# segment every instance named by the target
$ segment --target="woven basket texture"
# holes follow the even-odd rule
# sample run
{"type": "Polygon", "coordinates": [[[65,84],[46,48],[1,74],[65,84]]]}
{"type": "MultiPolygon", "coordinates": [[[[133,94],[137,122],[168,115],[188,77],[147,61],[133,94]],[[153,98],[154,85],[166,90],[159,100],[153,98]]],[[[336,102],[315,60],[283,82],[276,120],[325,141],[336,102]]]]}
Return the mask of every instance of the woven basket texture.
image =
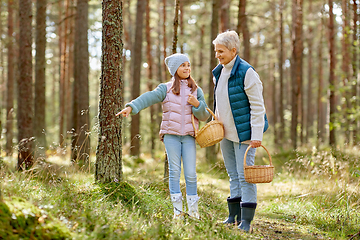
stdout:
{"type": "Polygon", "coordinates": [[[196,129],[194,122],[194,115],[192,115],[192,123],[194,127],[195,131],[195,136],[196,142],[201,146],[199,147],[203,148],[214,145],[222,140],[224,136],[224,128],[222,123],[218,120],[217,119],[213,112],[208,108],[205,108],[213,115],[214,119],[214,120],[207,123],[204,127],[199,130],[196,129]]]}
{"type": "Polygon", "coordinates": [[[274,175],[274,171],[275,169],[272,163],[271,155],[270,154],[268,150],[262,145],[261,145],[266,151],[269,157],[270,165],[260,165],[248,166],[246,163],[246,159],[247,153],[251,146],[248,147],[245,153],[244,160],[244,173],[245,181],[249,183],[270,183],[273,179],[274,175]]]}

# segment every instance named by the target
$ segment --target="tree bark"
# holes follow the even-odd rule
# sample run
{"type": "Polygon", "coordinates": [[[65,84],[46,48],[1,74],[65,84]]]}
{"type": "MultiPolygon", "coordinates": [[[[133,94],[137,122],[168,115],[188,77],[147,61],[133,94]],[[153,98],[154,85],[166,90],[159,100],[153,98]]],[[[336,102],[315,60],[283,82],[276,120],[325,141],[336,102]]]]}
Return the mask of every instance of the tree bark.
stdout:
{"type": "Polygon", "coordinates": [[[323,45],[322,41],[323,37],[323,22],[322,18],[319,27],[320,39],[318,49],[318,59],[319,57],[318,63],[319,61],[318,70],[318,84],[317,105],[317,111],[318,109],[317,116],[317,148],[319,148],[320,144],[323,143],[325,132],[324,126],[325,124],[323,121],[325,113],[324,114],[324,109],[322,100],[323,90],[323,64],[322,66],[323,56],[322,49],[323,45]]]}
{"type": "MultiPolygon", "coordinates": [[[[140,81],[141,77],[142,55],[143,31],[143,17],[145,10],[146,0],[138,0],[137,3],[136,26],[135,35],[131,65],[132,65],[132,75],[133,79],[132,84],[132,99],[137,98],[140,94],[140,81]]],[[[139,157],[140,153],[140,113],[132,116],[131,129],[131,143],[130,154],[133,156],[139,157]]]]}
{"type": "MultiPolygon", "coordinates": [[[[211,31],[211,42],[217,37],[219,30],[219,12],[220,0],[213,0],[212,3],[212,10],[211,31]]],[[[213,109],[214,101],[213,97],[214,95],[214,87],[213,78],[212,74],[209,74],[209,78],[208,83],[209,88],[208,93],[209,93],[208,106],[213,109]]],[[[208,163],[212,164],[216,162],[216,154],[215,149],[215,145],[206,148],[206,159],[208,163]]],[[[214,45],[211,45],[210,50],[210,67],[209,72],[211,73],[212,70],[216,67],[217,63],[217,59],[215,57],[214,45]]]]}
{"type": "MultiPolygon", "coordinates": [[[[359,57],[358,59],[359,53],[359,41],[358,36],[359,32],[358,15],[358,6],[357,1],[353,1],[353,38],[352,45],[353,43],[352,50],[352,60],[353,78],[353,82],[352,93],[353,97],[352,106],[355,111],[358,112],[360,103],[359,98],[359,86],[358,77],[360,64],[358,63],[359,57]]],[[[360,118],[356,116],[352,123],[353,127],[353,144],[357,146],[360,142],[359,129],[360,118]]]]}
{"type": "Polygon", "coordinates": [[[248,62],[250,62],[251,55],[250,50],[250,35],[249,30],[247,24],[246,5],[246,0],[239,0],[239,4],[238,21],[238,27],[237,25],[238,34],[240,34],[241,33],[243,37],[243,54],[242,58],[248,62]]]}
{"type": "Polygon", "coordinates": [[[284,108],[284,101],[285,103],[284,94],[284,72],[283,68],[284,64],[284,39],[283,20],[284,0],[280,0],[280,23],[279,21],[280,27],[280,45],[279,50],[280,48],[279,57],[279,77],[280,87],[279,85],[280,90],[279,97],[280,95],[279,106],[280,127],[279,131],[279,141],[278,141],[281,145],[284,141],[285,129],[284,108]]]}
{"type": "MultiPolygon", "coordinates": [[[[151,49],[152,45],[152,41],[150,31],[151,33],[150,20],[150,0],[147,0],[146,11],[146,38],[147,46],[146,50],[147,54],[148,74],[148,78],[147,85],[148,91],[154,90],[153,89],[153,59],[151,49]]],[[[150,108],[150,136],[151,154],[152,158],[154,158],[155,150],[155,141],[157,133],[157,127],[155,117],[155,106],[151,105],[153,106],[148,107],[150,108]]]]}
{"type": "Polygon", "coordinates": [[[293,45],[292,56],[292,61],[291,65],[292,71],[292,108],[291,131],[291,135],[292,145],[295,150],[297,146],[297,132],[299,113],[301,101],[302,72],[303,50],[303,40],[302,29],[303,25],[302,20],[302,14],[303,0],[293,0],[292,11],[293,18],[292,23],[292,41],[293,45]]]}
{"type": "Polygon", "coordinates": [[[336,110],[336,101],[335,90],[336,86],[335,73],[335,69],[336,65],[335,60],[335,37],[334,20],[333,5],[333,1],[329,0],[329,51],[330,61],[329,72],[330,72],[329,76],[330,94],[329,98],[330,104],[330,123],[329,130],[330,128],[329,140],[329,144],[333,147],[337,146],[336,145],[336,136],[335,138],[336,130],[336,126],[335,128],[336,122],[336,116],[335,118],[336,110]]]}
{"type": "Polygon", "coordinates": [[[80,167],[84,166],[88,167],[90,154],[90,139],[88,135],[90,130],[89,107],[89,79],[88,81],[89,68],[88,35],[87,37],[88,25],[88,0],[78,0],[75,24],[74,66],[74,70],[73,113],[73,122],[75,131],[75,135],[73,136],[72,149],[72,161],[78,163],[80,167]]]}
{"type": "Polygon", "coordinates": [[[222,0],[221,4],[220,13],[220,28],[221,32],[224,32],[230,29],[230,0],[222,0]]]}
{"type": "Polygon", "coordinates": [[[14,40],[13,34],[14,30],[14,18],[13,14],[14,10],[14,4],[13,0],[8,0],[8,34],[7,32],[8,37],[7,50],[8,50],[7,57],[8,65],[7,63],[7,68],[6,99],[6,144],[5,151],[7,156],[11,155],[13,151],[13,122],[14,100],[14,77],[15,79],[14,66],[15,59],[14,52],[14,48],[13,44],[14,40]]]}
{"type": "Polygon", "coordinates": [[[45,158],[46,142],[46,116],[45,112],[46,100],[46,95],[45,68],[46,64],[45,60],[46,38],[46,8],[47,0],[37,0],[36,3],[37,12],[36,17],[36,54],[35,58],[36,62],[35,69],[35,94],[34,109],[35,107],[34,116],[34,134],[36,139],[37,147],[35,154],[40,157],[45,158]]]}
{"type": "Polygon", "coordinates": [[[342,19],[343,24],[342,29],[342,67],[341,65],[342,72],[341,76],[342,80],[345,90],[343,96],[345,100],[344,107],[343,105],[344,116],[346,116],[346,120],[343,124],[343,128],[345,131],[345,142],[350,145],[351,137],[351,125],[353,121],[351,111],[352,113],[351,106],[351,86],[352,86],[349,72],[350,60],[349,44],[350,40],[349,35],[350,37],[349,26],[348,5],[346,0],[342,0],[342,12],[343,10],[342,19]]]}
{"type": "Polygon", "coordinates": [[[173,25],[173,37],[172,48],[172,52],[174,55],[177,51],[178,34],[179,20],[179,0],[175,0],[175,11],[173,25]]]}
{"type": "MultiPolygon", "coordinates": [[[[307,38],[309,52],[308,50],[308,70],[307,99],[307,110],[306,127],[306,131],[305,142],[309,142],[308,141],[313,135],[313,119],[315,111],[314,112],[313,89],[313,39],[314,35],[313,32],[313,28],[311,24],[310,23],[308,34],[308,40],[307,38]]],[[[309,5],[309,12],[313,17],[312,1],[313,0],[310,0],[309,5]]],[[[312,22],[314,20],[312,16],[311,19],[312,22]]]]}
{"type": "Polygon", "coordinates": [[[112,0],[103,0],[102,5],[103,26],[102,31],[102,60],[100,90],[99,113],[99,133],[97,150],[96,154],[95,175],[95,180],[102,183],[113,182],[117,182],[122,180],[122,134],[121,129],[122,121],[122,117],[117,117],[114,115],[122,109],[123,101],[121,92],[123,87],[123,82],[121,72],[123,66],[122,59],[123,44],[122,40],[123,34],[122,9],[122,1],[112,0]]]}
{"type": "Polygon", "coordinates": [[[20,39],[19,44],[19,76],[17,86],[18,84],[18,110],[17,114],[18,132],[18,139],[19,143],[18,150],[18,162],[17,166],[18,170],[30,169],[33,164],[33,107],[32,74],[32,28],[31,24],[32,20],[32,11],[31,0],[19,0],[19,8],[20,28],[19,35],[20,39]]]}

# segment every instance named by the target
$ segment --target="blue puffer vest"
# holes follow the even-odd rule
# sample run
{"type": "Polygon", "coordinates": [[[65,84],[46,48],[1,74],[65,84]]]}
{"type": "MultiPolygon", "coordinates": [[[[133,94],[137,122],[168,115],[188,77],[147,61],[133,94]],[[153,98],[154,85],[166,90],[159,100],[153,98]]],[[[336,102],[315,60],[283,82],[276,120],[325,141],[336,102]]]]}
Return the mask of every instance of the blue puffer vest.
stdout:
{"type": "MultiPolygon", "coordinates": [[[[250,104],[247,96],[244,89],[244,81],[245,75],[247,71],[250,67],[253,68],[249,63],[242,59],[238,56],[237,56],[229,78],[228,83],[228,92],[230,105],[238,135],[240,142],[251,140],[250,104]]],[[[216,101],[215,94],[217,86],[223,66],[220,63],[212,72],[216,80],[215,84],[214,93],[214,111],[216,107],[216,101]]],[[[268,127],[268,122],[266,113],[264,117],[265,118],[264,133],[268,127]]]]}

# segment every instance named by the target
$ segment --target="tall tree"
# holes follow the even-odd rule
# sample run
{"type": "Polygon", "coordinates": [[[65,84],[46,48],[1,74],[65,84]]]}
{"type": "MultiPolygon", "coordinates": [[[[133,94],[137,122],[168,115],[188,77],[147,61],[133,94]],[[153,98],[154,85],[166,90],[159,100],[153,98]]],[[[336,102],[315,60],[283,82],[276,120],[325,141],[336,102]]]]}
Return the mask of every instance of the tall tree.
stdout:
{"type": "Polygon", "coordinates": [[[342,71],[341,76],[342,80],[345,90],[343,96],[345,100],[344,107],[343,107],[346,118],[346,120],[342,128],[345,129],[345,142],[349,144],[351,136],[350,131],[352,122],[351,105],[351,85],[352,87],[349,68],[350,64],[350,52],[349,50],[350,36],[348,8],[348,1],[342,0],[342,12],[343,10],[342,19],[342,24],[343,22],[342,29],[342,63],[341,67],[342,71]]]}
{"type": "Polygon", "coordinates": [[[250,35],[247,23],[246,5],[246,1],[248,0],[239,0],[238,20],[237,30],[239,35],[241,33],[243,37],[243,54],[242,58],[247,61],[249,62],[250,60],[251,55],[250,52],[250,35]]]}
{"type": "Polygon", "coordinates": [[[88,39],[87,30],[88,32],[88,0],[78,0],[77,7],[75,25],[74,62],[74,68],[73,113],[73,121],[75,132],[72,144],[72,160],[78,162],[80,166],[89,164],[90,148],[90,139],[88,135],[90,127],[89,108],[89,82],[88,78],[89,72],[89,62],[88,39]]]}
{"type": "MultiPolygon", "coordinates": [[[[166,23],[166,0],[162,0],[163,10],[163,20],[162,24],[163,32],[163,58],[164,60],[167,56],[167,40],[166,23]]],[[[164,61],[163,62],[163,81],[167,81],[169,74],[167,70],[166,70],[167,68],[164,61]]]]}
{"type": "MultiPolygon", "coordinates": [[[[152,41],[150,31],[151,33],[150,20],[150,0],[147,0],[146,11],[146,38],[147,46],[146,51],[147,53],[148,73],[147,87],[149,91],[153,90],[153,58],[151,49],[152,47],[152,41]]],[[[157,128],[156,125],[155,106],[150,106],[150,135],[151,151],[151,155],[154,159],[155,143],[155,141],[157,133],[156,132],[157,128]]]]}
{"type": "Polygon", "coordinates": [[[279,85],[280,90],[279,97],[280,95],[279,104],[279,114],[280,120],[279,137],[279,141],[278,141],[280,144],[283,143],[285,131],[285,127],[284,108],[284,68],[283,70],[284,62],[284,39],[283,20],[284,0],[280,0],[280,19],[279,24],[280,24],[279,28],[280,32],[279,37],[280,37],[279,56],[279,77],[280,87],[279,85]]]}
{"type": "Polygon", "coordinates": [[[329,144],[334,147],[335,147],[336,143],[335,133],[336,115],[335,117],[336,109],[336,101],[335,90],[336,86],[335,75],[335,36],[336,35],[334,27],[333,1],[329,0],[328,2],[329,6],[329,51],[330,61],[329,72],[330,72],[329,76],[330,94],[329,98],[330,102],[329,115],[330,113],[330,125],[329,144]]]}
{"type": "Polygon", "coordinates": [[[318,48],[317,46],[318,52],[318,75],[317,73],[318,79],[318,83],[317,104],[317,135],[317,140],[316,144],[317,148],[319,147],[322,142],[323,144],[325,134],[324,109],[322,98],[323,98],[323,91],[324,87],[323,78],[323,62],[322,64],[323,58],[323,21],[322,16],[320,19],[319,30],[318,30],[320,34],[319,39],[320,39],[319,44],[318,48]]]}
{"type": "MultiPolygon", "coordinates": [[[[359,55],[360,54],[359,47],[360,39],[358,39],[360,29],[359,31],[360,24],[358,23],[359,19],[358,12],[359,12],[358,8],[358,4],[357,1],[352,1],[353,3],[353,30],[352,53],[352,63],[353,75],[352,80],[353,78],[352,97],[353,95],[352,102],[352,106],[355,112],[359,112],[359,103],[360,105],[359,96],[359,85],[360,83],[357,76],[358,76],[360,68],[358,60],[360,60],[359,55]]],[[[355,117],[352,124],[353,126],[353,143],[354,145],[358,145],[360,143],[359,128],[360,119],[357,115],[357,117],[355,117]]]]}
{"type": "Polygon", "coordinates": [[[292,75],[292,108],[291,131],[291,137],[292,145],[294,149],[297,147],[297,129],[298,125],[299,111],[301,100],[302,71],[303,53],[303,30],[303,16],[302,12],[303,8],[303,0],[293,0],[292,5],[292,48],[293,46],[292,53],[291,65],[292,75]]]}
{"type": "Polygon", "coordinates": [[[102,58],[100,89],[99,114],[99,130],[97,152],[96,150],[95,179],[98,182],[116,182],[122,180],[122,135],[121,131],[122,119],[115,116],[115,113],[119,112],[122,108],[123,102],[121,91],[123,87],[122,74],[122,59],[123,45],[122,41],[123,33],[122,10],[122,5],[123,1],[111,0],[103,0],[102,5],[102,14],[103,18],[102,23],[102,58]]]}
{"type": "Polygon", "coordinates": [[[172,48],[172,52],[174,55],[177,51],[178,34],[179,20],[179,0],[175,0],[175,9],[173,25],[173,37],[172,48]]]}
{"type": "Polygon", "coordinates": [[[70,53],[71,45],[70,40],[71,38],[69,33],[74,32],[69,30],[70,26],[73,21],[71,21],[70,15],[71,8],[69,0],[64,1],[59,1],[59,21],[58,25],[59,45],[60,64],[59,65],[59,144],[61,148],[65,144],[66,136],[66,130],[70,129],[69,124],[69,120],[71,113],[68,109],[71,109],[70,104],[70,92],[71,94],[70,85],[70,77],[73,72],[71,71],[72,61],[70,61],[70,53]],[[63,13],[63,8],[65,11],[65,16],[63,13]]]}
{"type": "MultiPolygon", "coordinates": [[[[145,10],[146,0],[137,0],[136,26],[134,43],[132,51],[131,61],[132,71],[132,99],[137,98],[140,94],[140,83],[142,60],[142,53],[143,31],[143,17],[145,10]]],[[[132,116],[131,129],[131,142],[130,155],[139,157],[140,151],[140,113],[132,116]]]]}
{"type": "Polygon", "coordinates": [[[35,86],[34,117],[34,134],[38,147],[36,150],[40,157],[44,157],[46,148],[46,136],[45,132],[46,128],[45,113],[45,106],[46,102],[45,97],[45,66],[46,32],[46,8],[47,0],[36,0],[36,7],[37,10],[36,15],[36,54],[35,59],[36,63],[35,68],[35,86]]]}
{"type": "MultiPolygon", "coordinates": [[[[5,69],[1,67],[0,72],[0,117],[0,133],[2,133],[3,106],[5,101],[5,88],[4,84],[5,78],[5,69]]],[[[4,52],[2,51],[0,51],[0,65],[3,66],[4,66],[4,52]]],[[[3,21],[0,21],[0,36],[3,36],[3,21]]],[[[0,164],[2,160],[2,153],[3,147],[1,143],[0,146],[0,164]]],[[[1,3],[0,6],[0,16],[2,16],[3,9],[1,3]]],[[[0,49],[4,49],[3,44],[0,40],[0,49]]],[[[0,142],[2,142],[2,134],[0,134],[0,142]]],[[[1,193],[1,188],[0,190],[0,195],[1,193]]]]}
{"type": "MultiPolygon", "coordinates": [[[[212,42],[217,36],[219,32],[219,12],[220,0],[212,0],[212,8],[211,29],[211,36],[210,34],[211,39],[210,41],[212,44],[212,42]]],[[[209,93],[208,104],[211,108],[213,108],[214,102],[213,95],[214,97],[214,87],[213,78],[212,74],[209,74],[208,84],[209,88],[208,93],[209,93]]],[[[213,163],[216,161],[215,146],[215,145],[206,148],[206,158],[209,163],[213,163]]],[[[215,58],[215,54],[214,47],[211,43],[210,52],[210,72],[215,68],[217,64],[217,59],[215,58]]]]}
{"type": "Polygon", "coordinates": [[[220,31],[223,32],[230,29],[230,0],[222,0],[221,4],[220,13],[220,31]]]}
{"type": "Polygon", "coordinates": [[[17,166],[19,170],[28,169],[33,165],[33,107],[32,74],[32,29],[31,25],[32,15],[32,0],[19,0],[19,17],[20,23],[19,36],[21,40],[19,43],[19,76],[17,84],[18,88],[18,109],[17,114],[18,136],[18,164],[17,166]]]}
{"type": "Polygon", "coordinates": [[[13,44],[15,40],[13,36],[14,30],[14,15],[13,17],[14,9],[14,4],[13,0],[8,0],[8,29],[7,36],[8,34],[7,51],[7,62],[8,60],[7,68],[6,101],[6,145],[5,149],[6,155],[10,156],[12,153],[13,144],[12,146],[13,138],[13,119],[14,97],[14,80],[15,76],[14,69],[14,61],[15,55],[14,50],[14,46],[13,44]]]}
{"type": "Polygon", "coordinates": [[[306,135],[304,141],[308,143],[308,139],[314,134],[312,134],[313,130],[312,128],[313,124],[314,110],[313,105],[314,107],[313,94],[313,55],[313,39],[314,35],[313,30],[312,21],[314,21],[313,16],[312,0],[310,0],[309,3],[309,7],[310,21],[307,40],[308,46],[308,79],[307,90],[308,88],[307,95],[307,110],[306,129],[306,135]]]}

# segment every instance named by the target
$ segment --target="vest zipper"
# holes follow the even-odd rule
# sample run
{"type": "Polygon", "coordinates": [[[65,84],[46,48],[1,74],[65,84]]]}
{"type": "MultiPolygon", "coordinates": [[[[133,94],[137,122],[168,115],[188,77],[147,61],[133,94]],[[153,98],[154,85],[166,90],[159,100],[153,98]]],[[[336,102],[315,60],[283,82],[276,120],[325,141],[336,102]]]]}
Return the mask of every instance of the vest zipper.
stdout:
{"type": "Polygon", "coordinates": [[[184,86],[183,81],[181,81],[180,87],[181,103],[181,135],[184,135],[185,129],[184,130],[185,126],[184,126],[185,124],[185,97],[184,93],[185,94],[183,86],[184,86]]]}

